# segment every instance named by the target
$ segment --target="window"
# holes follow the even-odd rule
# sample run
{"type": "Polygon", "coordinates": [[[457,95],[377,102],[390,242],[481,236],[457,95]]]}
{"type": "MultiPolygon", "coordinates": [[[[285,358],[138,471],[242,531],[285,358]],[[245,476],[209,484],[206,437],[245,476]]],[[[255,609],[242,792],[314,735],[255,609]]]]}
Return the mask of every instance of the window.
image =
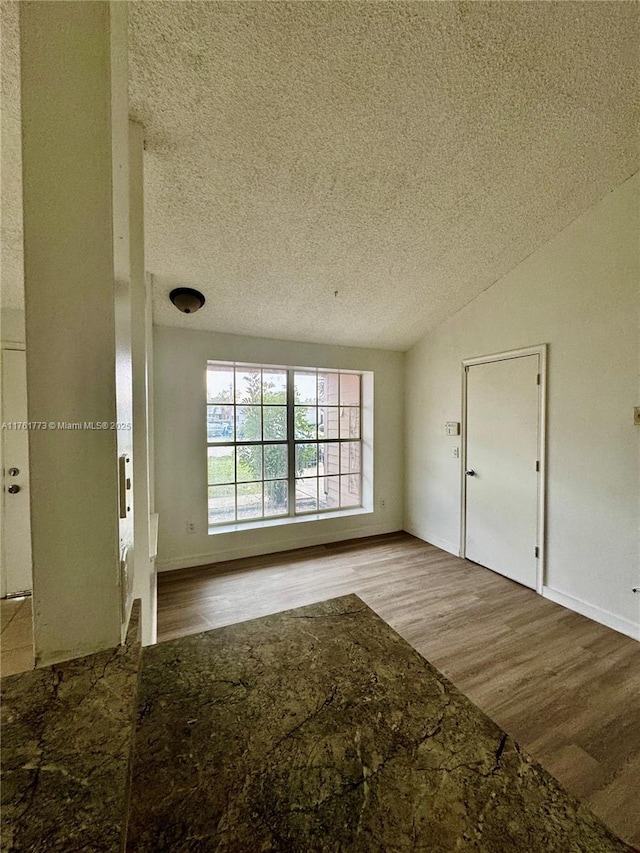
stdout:
{"type": "Polygon", "coordinates": [[[215,530],[216,525],[281,518],[358,508],[362,506],[362,375],[354,372],[245,365],[209,361],[207,369],[207,444],[209,525],[215,530]]]}

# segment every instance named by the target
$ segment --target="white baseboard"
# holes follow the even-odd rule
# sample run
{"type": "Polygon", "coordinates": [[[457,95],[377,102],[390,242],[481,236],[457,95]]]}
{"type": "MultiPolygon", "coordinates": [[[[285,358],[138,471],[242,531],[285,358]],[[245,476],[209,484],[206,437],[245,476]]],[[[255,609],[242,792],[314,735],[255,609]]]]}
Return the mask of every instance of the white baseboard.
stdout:
{"type": "Polygon", "coordinates": [[[455,544],[439,537],[425,532],[418,532],[405,526],[405,530],[412,535],[449,553],[457,557],[460,557],[460,551],[459,544],[455,544]]]}
{"type": "Polygon", "coordinates": [[[460,557],[460,551],[459,544],[455,544],[436,536],[430,535],[426,537],[426,541],[431,544],[457,557],[460,557]]]}
{"type": "Polygon", "coordinates": [[[545,585],[542,593],[544,597],[577,613],[627,636],[640,641],[640,626],[631,620],[616,615],[600,607],[568,594],[561,592],[545,585]]]}
{"type": "Polygon", "coordinates": [[[156,566],[159,573],[219,563],[242,558],[257,556],[338,542],[351,539],[363,538],[397,532],[402,529],[396,525],[380,525],[366,530],[360,527],[349,530],[343,530],[330,534],[312,534],[305,536],[296,537],[295,542],[284,542],[282,547],[270,546],[266,551],[264,543],[249,547],[245,544],[230,546],[206,553],[186,556],[182,558],[156,559],[156,566]]]}

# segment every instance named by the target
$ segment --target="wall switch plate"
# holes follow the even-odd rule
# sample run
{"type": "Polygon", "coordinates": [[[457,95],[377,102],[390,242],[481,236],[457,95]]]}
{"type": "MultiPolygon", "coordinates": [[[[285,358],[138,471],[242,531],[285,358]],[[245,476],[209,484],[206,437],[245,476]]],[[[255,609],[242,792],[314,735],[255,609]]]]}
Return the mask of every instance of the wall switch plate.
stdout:
{"type": "Polygon", "coordinates": [[[455,436],[460,434],[460,422],[445,422],[445,431],[446,435],[455,436]]]}
{"type": "Polygon", "coordinates": [[[634,424],[636,425],[640,425],[640,406],[636,406],[638,407],[634,407],[634,424]]]}

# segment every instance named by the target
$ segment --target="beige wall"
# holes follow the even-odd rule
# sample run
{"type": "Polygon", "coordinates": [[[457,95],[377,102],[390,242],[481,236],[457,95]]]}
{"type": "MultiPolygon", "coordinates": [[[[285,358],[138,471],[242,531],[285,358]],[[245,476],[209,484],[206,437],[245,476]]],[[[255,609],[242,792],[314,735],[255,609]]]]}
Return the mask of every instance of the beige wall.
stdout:
{"type": "Polygon", "coordinates": [[[403,518],[402,496],[403,353],[307,344],[193,331],[168,327],[154,327],[154,389],[156,509],[160,517],[158,567],[162,569],[192,565],[393,531],[402,528],[403,518]],[[207,532],[207,509],[205,371],[208,359],[233,360],[256,363],[351,369],[374,371],[374,513],[213,535],[207,532]],[[187,534],[185,523],[191,519],[196,523],[196,533],[187,534]],[[380,499],[385,499],[385,509],[380,507],[380,499]]]}
{"type": "Polygon", "coordinates": [[[638,521],[640,428],[633,426],[633,406],[638,404],[640,279],[638,248],[638,179],[637,175],[610,194],[406,354],[406,530],[457,554],[460,529],[460,460],[452,458],[450,448],[460,440],[444,436],[444,421],[461,419],[461,361],[466,358],[547,342],[549,346],[548,416],[547,595],[630,634],[638,635],[640,603],[630,589],[640,581],[638,521]]]}

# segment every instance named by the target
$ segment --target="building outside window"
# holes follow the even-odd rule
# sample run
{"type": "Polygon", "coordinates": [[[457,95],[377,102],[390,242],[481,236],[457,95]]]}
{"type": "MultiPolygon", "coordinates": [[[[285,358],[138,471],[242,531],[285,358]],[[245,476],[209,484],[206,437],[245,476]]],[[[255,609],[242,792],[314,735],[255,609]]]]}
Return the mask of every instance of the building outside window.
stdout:
{"type": "Polygon", "coordinates": [[[362,374],[349,371],[245,365],[223,362],[209,362],[207,368],[207,427],[208,515],[211,532],[219,525],[274,519],[286,520],[307,514],[339,512],[363,506],[362,450],[362,374]]]}

